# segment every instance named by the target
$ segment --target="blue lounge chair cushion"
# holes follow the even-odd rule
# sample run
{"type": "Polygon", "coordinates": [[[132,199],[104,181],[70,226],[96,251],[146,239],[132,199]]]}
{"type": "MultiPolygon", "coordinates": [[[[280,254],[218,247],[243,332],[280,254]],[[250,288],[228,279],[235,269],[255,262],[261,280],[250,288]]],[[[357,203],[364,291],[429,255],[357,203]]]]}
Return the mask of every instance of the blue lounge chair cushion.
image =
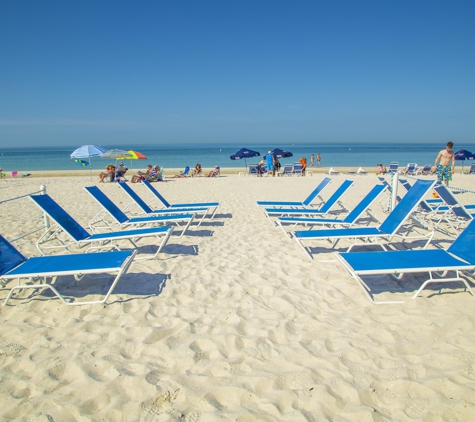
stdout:
{"type": "Polygon", "coordinates": [[[315,230],[297,231],[294,232],[295,236],[301,239],[317,239],[338,238],[342,238],[380,236],[387,236],[387,233],[382,232],[376,227],[366,227],[356,228],[350,227],[352,228],[332,229],[315,230]]]}
{"type": "Polygon", "coordinates": [[[22,264],[8,272],[5,276],[10,277],[29,277],[69,273],[72,275],[90,272],[105,272],[119,269],[125,260],[135,252],[130,251],[116,251],[88,254],[82,254],[60,255],[44,257],[31,257],[22,264]]]}
{"type": "Polygon", "coordinates": [[[473,267],[474,265],[461,261],[444,250],[408,250],[404,251],[364,252],[353,253],[355,252],[340,253],[340,255],[358,275],[367,275],[379,273],[417,272],[434,271],[440,271],[454,269],[460,269],[473,267]]]}

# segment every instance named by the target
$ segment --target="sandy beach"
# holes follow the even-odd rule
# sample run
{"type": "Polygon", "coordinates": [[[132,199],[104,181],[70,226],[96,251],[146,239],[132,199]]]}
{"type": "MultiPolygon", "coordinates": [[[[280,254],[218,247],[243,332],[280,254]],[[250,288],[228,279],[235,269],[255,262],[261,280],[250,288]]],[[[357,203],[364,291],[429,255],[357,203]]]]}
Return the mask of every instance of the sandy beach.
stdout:
{"type": "MultiPolygon", "coordinates": [[[[156,260],[134,262],[118,284],[107,305],[66,306],[48,292],[22,292],[0,310],[1,325],[0,342],[0,420],[41,421],[323,421],[470,421],[475,419],[475,299],[458,284],[429,286],[416,300],[409,299],[425,278],[422,274],[404,278],[396,287],[389,277],[382,278],[377,297],[407,300],[401,305],[378,306],[370,303],[354,280],[336,259],[334,250],[324,248],[310,260],[301,249],[257,209],[256,200],[302,200],[318,185],[328,168],[316,169],[311,177],[262,178],[237,176],[242,169],[223,169],[221,178],[168,179],[183,169],[166,169],[166,182],[154,184],[170,203],[219,201],[221,205],[214,219],[208,219],[181,238],[173,236],[156,260]]],[[[82,187],[92,185],[88,171],[33,173],[32,177],[0,180],[0,201],[38,191],[40,186],[85,228],[100,209],[82,187]]],[[[1,204],[0,233],[10,240],[42,227],[44,215],[27,197],[1,204]]],[[[341,201],[351,210],[378,181],[371,168],[369,176],[336,176],[323,195],[327,199],[346,177],[355,182],[341,201]]],[[[57,288],[79,300],[96,297],[109,279],[98,277],[70,285],[58,279],[57,288]]],[[[96,184],[122,209],[129,203],[124,193],[113,183],[96,184]]],[[[40,255],[35,245],[41,231],[13,243],[27,257],[40,255]]],[[[474,177],[455,175],[453,186],[474,190],[474,177]]],[[[439,232],[430,248],[447,247],[452,240],[439,232]]],[[[152,196],[138,183],[132,188],[147,201],[152,196]]],[[[475,194],[457,195],[462,203],[475,203],[475,194]]],[[[372,210],[382,220],[385,215],[381,206],[373,203],[372,210]]],[[[341,241],[336,251],[345,251],[349,244],[341,241]]],[[[404,247],[421,248],[420,241],[404,247]]],[[[150,248],[151,240],[138,243],[150,248]]]]}

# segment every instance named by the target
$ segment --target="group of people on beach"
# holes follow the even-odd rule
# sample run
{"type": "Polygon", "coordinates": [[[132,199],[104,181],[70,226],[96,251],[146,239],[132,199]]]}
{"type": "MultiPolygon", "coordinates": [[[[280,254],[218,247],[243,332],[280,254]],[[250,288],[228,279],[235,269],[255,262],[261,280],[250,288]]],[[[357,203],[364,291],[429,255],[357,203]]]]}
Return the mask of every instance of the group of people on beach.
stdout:
{"type": "MultiPolygon", "coordinates": [[[[453,174],[455,173],[455,165],[456,163],[455,154],[453,151],[454,142],[448,142],[445,149],[441,150],[438,154],[436,158],[433,166],[431,170],[432,173],[437,173],[437,177],[439,182],[443,182],[448,186],[450,181],[452,181],[453,174]]],[[[385,166],[381,164],[377,164],[377,174],[384,174],[388,171],[385,166]]]]}
{"type": "MultiPolygon", "coordinates": [[[[121,161],[118,166],[111,164],[106,165],[105,170],[99,173],[99,182],[103,182],[107,181],[111,182],[116,181],[123,181],[126,173],[129,169],[121,161]]],[[[146,172],[138,171],[136,175],[132,176],[131,182],[135,183],[142,180],[153,181],[161,181],[163,180],[159,165],[152,166],[151,164],[148,164],[146,172]]]]}
{"type": "Polygon", "coordinates": [[[315,156],[312,152],[310,160],[310,167],[321,167],[321,154],[319,153],[317,154],[316,161],[316,166],[315,163],[315,156]]]}

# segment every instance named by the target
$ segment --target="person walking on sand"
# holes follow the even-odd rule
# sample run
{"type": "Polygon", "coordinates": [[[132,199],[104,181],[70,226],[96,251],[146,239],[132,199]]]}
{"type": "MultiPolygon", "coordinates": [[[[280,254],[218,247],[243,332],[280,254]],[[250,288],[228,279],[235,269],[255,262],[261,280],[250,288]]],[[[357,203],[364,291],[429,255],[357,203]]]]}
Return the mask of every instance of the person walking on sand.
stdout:
{"type": "Polygon", "coordinates": [[[316,166],[319,167],[321,166],[321,157],[320,153],[318,153],[316,159],[316,166]]]}
{"type": "Polygon", "coordinates": [[[437,169],[437,176],[439,182],[444,182],[447,187],[452,179],[452,176],[455,172],[455,154],[452,149],[454,144],[452,142],[448,142],[445,149],[440,151],[436,157],[432,171],[435,172],[437,169]]]}
{"type": "Polygon", "coordinates": [[[314,155],[312,152],[310,160],[310,167],[314,167],[314,155]]]}

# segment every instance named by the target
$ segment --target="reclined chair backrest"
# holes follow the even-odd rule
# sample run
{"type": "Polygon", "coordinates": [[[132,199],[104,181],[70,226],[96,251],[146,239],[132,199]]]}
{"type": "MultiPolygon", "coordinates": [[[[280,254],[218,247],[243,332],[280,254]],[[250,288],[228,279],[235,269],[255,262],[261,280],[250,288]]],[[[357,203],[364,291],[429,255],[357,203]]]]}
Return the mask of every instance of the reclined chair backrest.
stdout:
{"type": "Polygon", "coordinates": [[[248,170],[248,174],[251,175],[257,175],[258,173],[258,165],[256,164],[250,164],[248,170]]]}
{"type": "Polygon", "coordinates": [[[472,215],[468,212],[466,208],[458,201],[452,193],[445,185],[439,183],[433,188],[437,193],[451,209],[452,212],[459,218],[467,219],[469,220],[473,219],[472,215]]]}
{"type": "Polygon", "coordinates": [[[285,165],[284,166],[283,170],[282,175],[291,175],[293,171],[293,165],[287,165],[289,164],[285,165]]]}
{"type": "Polygon", "coordinates": [[[398,171],[399,163],[397,162],[391,162],[390,165],[388,172],[390,173],[394,173],[398,171]]]}
{"type": "Polygon", "coordinates": [[[468,174],[475,174],[475,163],[472,163],[468,174]]]}
{"type": "Polygon", "coordinates": [[[94,185],[89,187],[83,187],[104,209],[120,224],[126,223],[129,219],[102,191],[94,185]]]}
{"type": "Polygon", "coordinates": [[[45,195],[30,195],[30,197],[50,218],[56,222],[61,229],[77,242],[90,237],[90,234],[75,220],[62,208],[48,195],[44,194],[45,195]]]}
{"type": "Polygon", "coordinates": [[[171,204],[167,202],[165,198],[147,181],[142,181],[142,184],[146,186],[155,196],[155,197],[159,199],[166,208],[170,208],[171,206],[171,204]]]}
{"type": "Polygon", "coordinates": [[[451,245],[447,250],[447,251],[464,260],[471,264],[475,264],[475,249],[473,246],[475,242],[475,220],[472,220],[469,224],[460,234],[451,245]]]}
{"type": "Polygon", "coordinates": [[[294,174],[302,174],[303,167],[301,163],[299,162],[294,164],[292,172],[294,174]]]}
{"type": "Polygon", "coordinates": [[[311,204],[314,199],[318,196],[329,183],[331,183],[332,179],[328,177],[325,177],[315,189],[310,194],[303,202],[303,205],[307,206],[311,204]]]}
{"type": "Polygon", "coordinates": [[[148,214],[152,213],[153,211],[145,202],[142,198],[140,198],[137,194],[129,185],[125,184],[119,184],[119,185],[130,197],[138,206],[142,209],[143,213],[148,214]]]}
{"type": "Polygon", "coordinates": [[[2,236],[0,234],[0,276],[6,273],[19,265],[27,260],[15,247],[2,236]]]}
{"type": "Polygon", "coordinates": [[[409,215],[413,212],[420,202],[435,184],[435,181],[428,180],[417,180],[416,182],[386,218],[379,228],[383,232],[389,234],[396,233],[409,215]]]}
{"type": "Polygon", "coordinates": [[[181,174],[184,175],[188,175],[189,171],[190,171],[190,167],[188,166],[186,166],[184,170],[181,174]]]}
{"type": "Polygon", "coordinates": [[[376,184],[371,190],[349,214],[342,220],[346,223],[352,223],[357,220],[360,216],[371,204],[388,186],[381,184],[376,184]]]}
{"type": "MultiPolygon", "coordinates": [[[[422,210],[426,212],[432,212],[433,210],[429,204],[424,200],[421,200],[420,204],[419,204],[422,210]]],[[[411,186],[409,182],[405,179],[399,179],[399,181],[406,190],[409,191],[411,188],[411,186]]]]}
{"type": "Polygon", "coordinates": [[[345,180],[335,192],[330,197],[325,203],[319,210],[323,213],[326,213],[330,211],[330,210],[334,205],[349,188],[353,183],[353,181],[349,180],[345,180]]]}

